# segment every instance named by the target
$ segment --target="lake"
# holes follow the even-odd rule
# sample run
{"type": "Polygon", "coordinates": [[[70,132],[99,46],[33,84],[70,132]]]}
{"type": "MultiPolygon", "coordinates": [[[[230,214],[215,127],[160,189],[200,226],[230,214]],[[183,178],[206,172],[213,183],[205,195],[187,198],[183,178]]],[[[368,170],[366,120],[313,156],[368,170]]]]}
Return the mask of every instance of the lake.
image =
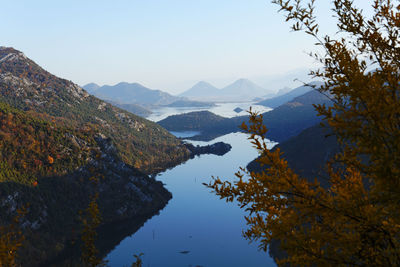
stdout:
{"type": "Polygon", "coordinates": [[[218,138],[210,142],[191,142],[195,144],[204,145],[222,141],[232,145],[232,150],[223,156],[209,155],[198,156],[174,168],[157,175],[156,179],[163,182],[168,190],[172,193],[173,197],[164,209],[160,213],[149,220],[133,235],[124,239],[107,257],[110,266],[128,266],[132,263],[134,254],[145,253],[142,257],[144,262],[143,266],[208,266],[277,266],[266,252],[259,251],[256,243],[249,244],[242,236],[242,230],[246,229],[246,224],[244,218],[245,213],[234,203],[228,203],[220,199],[202,184],[211,181],[211,176],[218,176],[224,180],[234,181],[234,174],[240,166],[244,167],[259,154],[252,146],[244,133],[233,133],[218,138]]]}
{"type": "Polygon", "coordinates": [[[216,106],[212,107],[162,107],[155,109],[150,110],[154,112],[145,119],[155,121],[159,121],[169,116],[174,115],[196,111],[202,111],[206,110],[218,115],[225,117],[229,117],[229,118],[237,116],[248,115],[247,111],[248,111],[251,105],[253,110],[263,113],[271,110],[270,108],[260,105],[256,105],[255,102],[229,102],[225,103],[216,103],[216,106]],[[233,110],[238,107],[242,109],[242,111],[238,113],[233,110]]]}

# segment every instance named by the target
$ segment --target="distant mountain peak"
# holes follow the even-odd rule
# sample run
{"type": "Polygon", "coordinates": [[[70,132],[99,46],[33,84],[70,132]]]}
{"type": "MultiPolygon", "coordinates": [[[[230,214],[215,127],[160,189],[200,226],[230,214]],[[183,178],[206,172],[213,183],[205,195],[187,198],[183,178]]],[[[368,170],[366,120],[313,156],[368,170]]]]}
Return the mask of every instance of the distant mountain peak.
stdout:
{"type": "Polygon", "coordinates": [[[210,86],[215,87],[213,85],[205,81],[201,81],[197,82],[193,87],[196,86],[210,86]]]}
{"type": "Polygon", "coordinates": [[[180,96],[189,97],[189,98],[193,97],[196,98],[200,98],[211,95],[215,94],[220,90],[208,82],[203,81],[199,81],[192,87],[186,91],[180,94],[180,96]]]}
{"type": "Polygon", "coordinates": [[[83,86],[81,87],[87,91],[87,92],[92,93],[98,89],[99,88],[101,87],[98,84],[94,83],[89,83],[83,86]]]}
{"type": "Polygon", "coordinates": [[[246,86],[253,86],[261,88],[261,87],[257,85],[253,82],[248,79],[244,78],[241,78],[237,80],[230,85],[246,86]]]}
{"type": "Polygon", "coordinates": [[[237,80],[236,79],[235,83],[254,83],[249,80],[250,79],[245,78],[241,78],[237,80]]]}
{"type": "Polygon", "coordinates": [[[266,91],[266,89],[265,89],[251,81],[248,79],[242,78],[235,81],[231,84],[220,90],[221,94],[234,96],[243,100],[243,96],[249,98],[246,100],[250,100],[255,97],[265,95],[266,91]]]}

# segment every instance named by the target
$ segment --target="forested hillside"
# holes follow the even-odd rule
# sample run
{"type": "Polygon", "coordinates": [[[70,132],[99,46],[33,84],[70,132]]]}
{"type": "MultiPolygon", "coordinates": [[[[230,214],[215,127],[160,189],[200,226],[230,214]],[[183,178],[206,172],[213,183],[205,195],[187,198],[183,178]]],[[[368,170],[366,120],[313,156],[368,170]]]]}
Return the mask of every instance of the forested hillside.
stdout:
{"type": "Polygon", "coordinates": [[[164,206],[172,196],[161,184],[143,174],[121,161],[111,139],[88,128],[72,128],[57,125],[53,117],[47,116],[50,122],[38,118],[34,112],[25,112],[11,107],[7,104],[0,102],[0,209],[1,215],[0,222],[2,226],[11,224],[19,209],[26,208],[26,213],[17,226],[25,238],[16,260],[24,266],[36,266],[57,256],[79,239],[83,224],[79,214],[88,204],[95,192],[100,192],[99,205],[103,224],[130,218],[134,216],[143,220],[164,206]],[[93,176],[99,181],[97,186],[92,182],[93,176]]]}
{"type": "Polygon", "coordinates": [[[95,97],[91,96],[85,91],[74,83],[57,77],[44,70],[22,53],[12,48],[0,47],[0,100],[25,111],[36,112],[39,117],[48,120],[48,115],[53,116],[56,124],[78,127],[87,127],[102,133],[106,136],[111,138],[124,162],[132,165],[147,173],[155,172],[171,166],[187,158],[189,153],[176,138],[158,125],[115,107],[95,97]]]}

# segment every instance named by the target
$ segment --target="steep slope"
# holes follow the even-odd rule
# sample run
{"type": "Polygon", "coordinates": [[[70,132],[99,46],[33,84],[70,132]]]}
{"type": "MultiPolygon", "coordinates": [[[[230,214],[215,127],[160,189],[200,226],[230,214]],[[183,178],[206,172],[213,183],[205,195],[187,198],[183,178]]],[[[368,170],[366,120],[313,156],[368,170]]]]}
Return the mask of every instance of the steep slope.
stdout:
{"type": "MultiPolygon", "coordinates": [[[[326,177],[325,169],[325,165],[328,160],[332,159],[334,155],[340,151],[340,148],[335,137],[331,133],[330,129],[321,126],[318,124],[304,130],[298,135],[287,140],[278,145],[273,149],[280,148],[283,153],[283,157],[288,161],[290,167],[296,171],[300,176],[308,178],[313,181],[313,179],[318,177],[320,182],[325,186],[327,186],[327,181],[323,178],[326,177]]],[[[262,169],[258,162],[254,160],[246,167],[251,171],[260,172],[262,169]]]]}
{"type": "Polygon", "coordinates": [[[99,205],[103,224],[127,219],[133,217],[145,219],[163,207],[172,196],[161,184],[122,162],[117,155],[117,151],[110,139],[87,128],[76,129],[60,126],[55,123],[38,119],[35,112],[23,112],[0,102],[0,213],[0,226],[10,224],[18,209],[25,207],[28,211],[21,221],[19,227],[26,239],[17,259],[22,266],[36,266],[55,257],[61,253],[77,239],[82,227],[79,212],[87,206],[93,194],[99,191],[99,205]],[[96,177],[98,181],[97,187],[92,181],[92,177],[96,177]]]}
{"type": "Polygon", "coordinates": [[[151,114],[152,112],[148,109],[141,106],[137,104],[120,104],[120,103],[108,100],[104,100],[114,106],[115,106],[127,111],[138,116],[145,118],[151,114]]]}
{"type": "Polygon", "coordinates": [[[33,111],[41,114],[44,119],[49,115],[58,123],[72,126],[93,128],[111,138],[124,162],[132,165],[148,173],[155,172],[173,165],[187,158],[189,153],[180,141],[156,124],[136,116],[113,106],[95,97],[91,96],[84,90],[72,82],[57,77],[44,70],[22,53],[12,48],[0,47],[0,100],[20,109],[33,111]]]}
{"type": "MultiPolygon", "coordinates": [[[[296,97],[300,96],[314,89],[310,86],[300,86],[284,94],[268,99],[258,102],[257,104],[266,106],[271,108],[275,108],[283,104],[292,100],[296,97]]],[[[314,82],[310,84],[318,87],[319,86],[323,84],[319,82],[314,82]]]]}
{"type": "MultiPolygon", "coordinates": [[[[297,135],[303,130],[316,124],[322,119],[318,116],[313,104],[322,104],[331,105],[332,103],[329,98],[315,90],[312,90],[280,106],[269,112],[263,113],[263,121],[268,129],[267,138],[276,141],[281,142],[297,135]]],[[[235,118],[237,125],[244,121],[247,121],[247,117],[244,116],[235,118]]]]}

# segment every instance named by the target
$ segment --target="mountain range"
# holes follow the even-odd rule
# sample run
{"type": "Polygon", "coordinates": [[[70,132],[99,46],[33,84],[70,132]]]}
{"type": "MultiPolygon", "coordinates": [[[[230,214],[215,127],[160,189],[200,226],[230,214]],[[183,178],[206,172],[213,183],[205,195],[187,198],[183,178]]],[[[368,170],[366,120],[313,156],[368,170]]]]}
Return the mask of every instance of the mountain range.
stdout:
{"type": "MultiPolygon", "coordinates": [[[[329,98],[315,90],[312,90],[287,102],[268,112],[262,114],[264,123],[268,129],[267,138],[277,142],[281,142],[299,134],[303,130],[314,125],[320,121],[313,104],[325,104],[328,106],[332,104],[329,98]]],[[[201,134],[188,138],[190,139],[207,141],[219,136],[233,132],[239,131],[239,126],[244,122],[248,122],[248,116],[241,116],[230,118],[225,118],[214,114],[208,111],[201,112],[192,112],[168,117],[158,122],[163,127],[171,131],[199,131],[201,134]]]]}
{"type": "Polygon", "coordinates": [[[140,109],[140,107],[151,113],[151,109],[163,106],[196,106],[209,107],[213,105],[212,103],[193,101],[188,100],[187,98],[174,96],[160,90],[154,90],[146,87],[138,83],[133,83],[121,82],[112,86],[108,85],[100,86],[94,83],[90,83],[82,87],[93,95],[97,97],[120,107],[124,109],[128,108],[128,110],[138,115],[146,115],[145,111],[140,109]]]}
{"type": "Polygon", "coordinates": [[[282,88],[277,94],[277,96],[267,99],[261,101],[256,104],[260,105],[263,105],[271,108],[275,108],[283,104],[292,100],[296,97],[300,96],[312,90],[321,86],[323,82],[312,82],[308,85],[301,86],[291,90],[287,89],[282,90],[282,88]]]}
{"type": "Polygon", "coordinates": [[[180,96],[188,97],[190,99],[201,101],[216,101],[231,102],[240,101],[238,102],[247,101],[251,101],[257,97],[261,97],[269,93],[271,93],[247,79],[240,79],[221,89],[219,89],[208,83],[203,81],[197,83],[193,87],[179,95],[180,96]]]}

